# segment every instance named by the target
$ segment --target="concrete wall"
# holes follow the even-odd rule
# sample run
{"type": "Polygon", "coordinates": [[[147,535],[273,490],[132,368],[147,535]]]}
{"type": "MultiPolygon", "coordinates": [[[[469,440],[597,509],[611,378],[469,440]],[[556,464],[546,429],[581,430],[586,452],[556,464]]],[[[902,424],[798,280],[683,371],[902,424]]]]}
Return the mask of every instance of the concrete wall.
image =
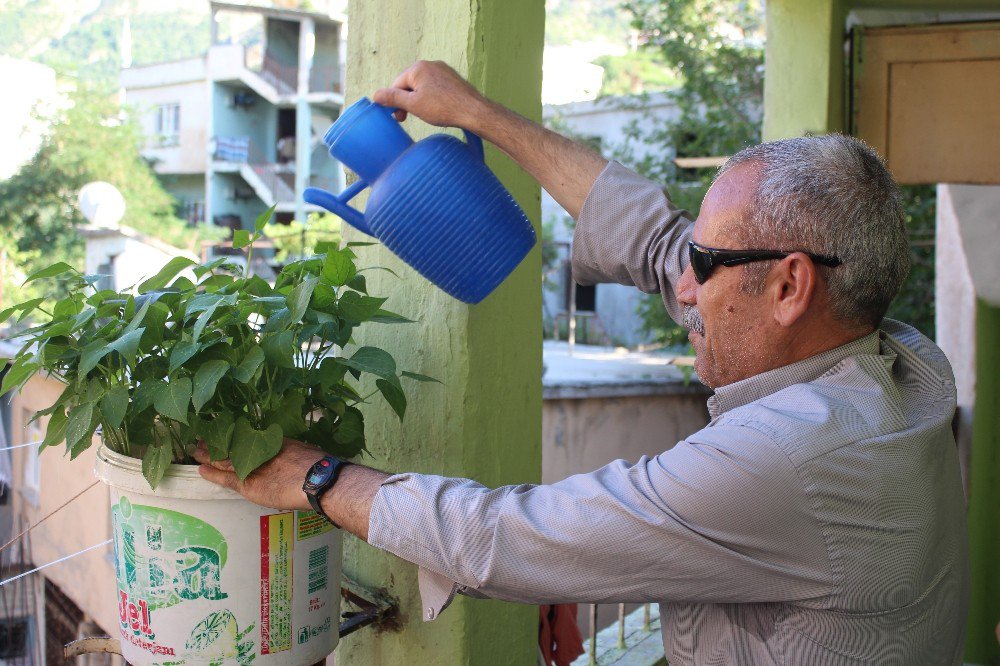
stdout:
{"type": "MultiPolygon", "coordinates": [[[[390,296],[386,307],[420,320],[418,325],[372,329],[357,336],[358,344],[373,344],[392,351],[401,367],[434,376],[444,383],[407,387],[411,402],[402,425],[383,404],[372,404],[365,414],[371,461],[377,467],[472,477],[490,486],[540,480],[541,389],[540,256],[537,247],[498,290],[477,306],[463,305],[421,279],[382,247],[374,246],[360,251],[362,264],[388,266],[401,275],[399,279],[381,271],[368,274],[371,293],[390,296]]],[[[417,58],[441,59],[452,64],[487,95],[536,120],[541,118],[540,97],[544,7],[538,0],[514,0],[467,3],[461,0],[372,0],[351,4],[347,91],[348,103],[389,83],[417,58]]],[[[537,608],[461,597],[436,621],[423,623],[414,567],[353,539],[345,541],[344,569],[365,585],[384,588],[399,599],[404,620],[401,632],[361,632],[343,639],[337,653],[338,664],[529,664],[537,662],[537,608]]],[[[539,187],[493,147],[487,147],[487,162],[537,225],[539,213],[539,187]]],[[[409,119],[405,127],[418,138],[438,130],[409,119]]]]}
{"type": "Polygon", "coordinates": [[[293,68],[297,67],[299,52],[299,22],[267,17],[265,21],[266,48],[265,55],[279,65],[293,68]]]}
{"type": "Polygon", "coordinates": [[[616,459],[624,459],[634,463],[643,455],[654,456],[670,448],[686,436],[703,428],[708,422],[706,394],[679,391],[671,394],[606,397],[596,394],[586,398],[546,398],[543,403],[542,458],[542,483],[552,483],[574,474],[592,471],[616,459]]]}
{"type": "Polygon", "coordinates": [[[245,136],[249,137],[252,145],[251,152],[257,151],[268,163],[276,162],[277,124],[277,108],[255,93],[244,87],[218,83],[213,86],[212,107],[212,126],[214,135],[232,137],[245,136]],[[257,101],[248,108],[237,108],[232,105],[233,95],[238,92],[249,94],[257,101]]]}
{"type": "MultiPolygon", "coordinates": [[[[37,453],[37,449],[31,447],[12,450],[15,487],[13,502],[15,515],[22,515],[33,524],[94,483],[93,469],[96,451],[96,445],[72,461],[63,454],[62,447],[37,453]],[[37,485],[25,476],[38,464],[37,485]]],[[[45,564],[111,538],[109,491],[99,482],[63,509],[55,513],[31,532],[32,556],[36,564],[45,564]]],[[[118,633],[116,591],[111,544],[50,567],[44,573],[108,634],[114,636],[118,633]]],[[[64,387],[56,380],[36,376],[27,383],[23,391],[12,398],[11,417],[12,445],[42,439],[49,417],[44,417],[31,426],[25,426],[33,413],[54,403],[64,387]]]]}

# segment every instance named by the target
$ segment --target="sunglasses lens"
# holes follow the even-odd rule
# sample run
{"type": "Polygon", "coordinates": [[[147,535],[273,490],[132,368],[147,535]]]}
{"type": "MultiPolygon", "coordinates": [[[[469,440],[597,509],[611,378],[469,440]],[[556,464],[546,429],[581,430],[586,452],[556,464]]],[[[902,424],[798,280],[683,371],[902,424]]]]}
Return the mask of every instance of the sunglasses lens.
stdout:
{"type": "Polygon", "coordinates": [[[705,252],[700,251],[693,246],[690,246],[690,263],[696,280],[699,284],[703,284],[708,278],[713,268],[713,263],[711,255],[705,252]]]}

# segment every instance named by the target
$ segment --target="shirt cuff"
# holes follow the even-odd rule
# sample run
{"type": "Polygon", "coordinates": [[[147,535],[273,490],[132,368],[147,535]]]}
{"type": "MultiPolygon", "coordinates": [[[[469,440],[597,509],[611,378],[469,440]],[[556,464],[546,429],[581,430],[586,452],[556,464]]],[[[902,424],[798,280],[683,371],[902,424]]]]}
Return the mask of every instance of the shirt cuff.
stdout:
{"type": "MultiPolygon", "coordinates": [[[[420,552],[424,547],[400,534],[400,519],[392,520],[394,513],[389,507],[387,496],[397,484],[404,483],[415,475],[409,474],[396,474],[385,479],[375,496],[370,513],[368,544],[393,554],[403,559],[418,564],[418,584],[422,607],[422,617],[424,621],[431,621],[437,618],[452,602],[456,593],[466,591],[466,587],[431,569],[420,565],[420,552]]],[[[401,524],[409,524],[408,520],[401,524]]]]}

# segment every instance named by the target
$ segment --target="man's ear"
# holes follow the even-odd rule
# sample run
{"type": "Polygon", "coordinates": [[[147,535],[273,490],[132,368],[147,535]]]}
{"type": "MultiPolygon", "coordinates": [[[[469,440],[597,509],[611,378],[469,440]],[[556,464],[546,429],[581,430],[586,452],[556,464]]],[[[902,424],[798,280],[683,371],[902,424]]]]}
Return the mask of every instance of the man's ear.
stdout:
{"type": "Polygon", "coordinates": [[[802,252],[796,252],[781,260],[770,273],[771,283],[768,291],[771,296],[773,316],[778,324],[784,327],[791,327],[807,313],[815,298],[819,279],[818,270],[810,258],[802,252]]]}

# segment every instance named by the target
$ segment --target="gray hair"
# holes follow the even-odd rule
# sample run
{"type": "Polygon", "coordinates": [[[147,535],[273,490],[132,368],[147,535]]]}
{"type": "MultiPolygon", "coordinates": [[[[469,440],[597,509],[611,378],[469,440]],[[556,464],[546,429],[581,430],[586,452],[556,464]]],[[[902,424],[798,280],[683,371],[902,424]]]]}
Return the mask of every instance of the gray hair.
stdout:
{"type": "MultiPolygon", "coordinates": [[[[793,250],[838,257],[843,263],[835,268],[817,266],[826,283],[833,313],[837,319],[851,326],[878,326],[910,269],[910,252],[899,189],[880,157],[865,142],[849,136],[834,134],[773,141],[748,148],[731,157],[716,174],[717,179],[740,164],[753,163],[761,167],[761,178],[747,217],[733,232],[746,249],[793,250]]],[[[759,294],[774,262],[745,265],[743,289],[759,294]]]]}

